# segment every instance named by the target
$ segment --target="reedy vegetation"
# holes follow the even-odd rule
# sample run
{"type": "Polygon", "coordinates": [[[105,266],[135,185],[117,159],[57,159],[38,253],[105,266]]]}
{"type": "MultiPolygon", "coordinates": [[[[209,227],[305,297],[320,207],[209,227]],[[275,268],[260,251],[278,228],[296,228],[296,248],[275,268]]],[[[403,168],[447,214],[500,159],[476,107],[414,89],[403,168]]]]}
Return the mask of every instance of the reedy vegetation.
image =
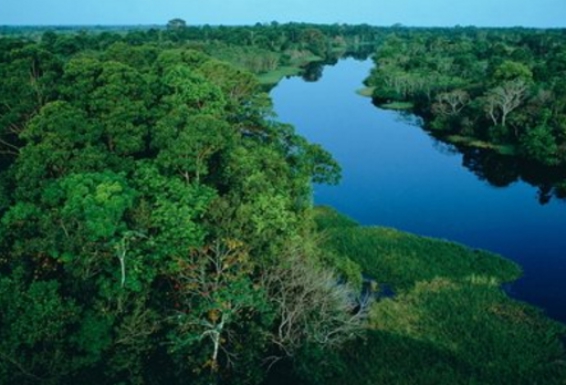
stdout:
{"type": "Polygon", "coordinates": [[[328,356],[327,365],[318,371],[309,366],[304,371],[312,383],[331,384],[357,383],[362,384],[494,384],[564,384],[566,373],[564,348],[560,340],[566,331],[564,325],[547,319],[537,308],[509,299],[500,286],[519,277],[521,271],[517,265],[496,255],[481,250],[472,250],[457,244],[413,235],[386,228],[363,227],[328,208],[318,208],[316,221],[320,230],[326,234],[326,249],[340,256],[348,256],[361,265],[364,272],[375,279],[378,287],[386,287],[396,294],[380,296],[371,307],[368,333],[365,340],[349,342],[347,347],[328,356]]]}

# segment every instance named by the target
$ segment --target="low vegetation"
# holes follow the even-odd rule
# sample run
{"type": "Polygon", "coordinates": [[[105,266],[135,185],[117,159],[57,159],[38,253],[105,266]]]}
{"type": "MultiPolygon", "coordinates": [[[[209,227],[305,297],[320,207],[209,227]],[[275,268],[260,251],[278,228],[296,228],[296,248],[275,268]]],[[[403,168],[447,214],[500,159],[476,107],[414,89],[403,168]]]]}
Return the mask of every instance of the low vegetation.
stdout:
{"type": "Polygon", "coordinates": [[[565,354],[560,338],[566,330],[563,325],[548,319],[537,309],[509,298],[502,289],[502,284],[517,279],[521,273],[517,265],[496,255],[484,251],[472,250],[457,244],[413,235],[386,228],[357,226],[353,221],[328,208],[319,208],[317,219],[318,227],[325,235],[327,248],[360,264],[364,272],[372,276],[380,286],[388,285],[395,295],[379,297],[371,307],[368,330],[365,338],[351,343],[331,357],[335,362],[310,378],[312,383],[341,384],[345,383],[368,384],[540,384],[563,384],[566,377],[565,354]]]}

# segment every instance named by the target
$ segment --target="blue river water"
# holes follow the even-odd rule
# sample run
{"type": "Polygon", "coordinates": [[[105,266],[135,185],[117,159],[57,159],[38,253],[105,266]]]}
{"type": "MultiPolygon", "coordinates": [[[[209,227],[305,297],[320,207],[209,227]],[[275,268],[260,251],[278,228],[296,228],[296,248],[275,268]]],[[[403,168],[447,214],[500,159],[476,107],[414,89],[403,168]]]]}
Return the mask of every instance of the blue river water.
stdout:
{"type": "Polygon", "coordinates": [[[332,206],[363,224],[393,227],[421,235],[437,237],[496,252],[519,263],[524,271],[524,276],[511,287],[510,292],[513,297],[536,305],[553,318],[566,323],[566,201],[554,198],[542,205],[536,188],[520,179],[504,187],[495,187],[464,166],[465,156],[450,145],[439,142],[419,127],[417,117],[376,108],[369,99],[356,94],[372,65],[370,60],[343,59],[335,65],[325,67],[321,78],[315,82],[307,82],[299,77],[286,78],[270,92],[279,121],[293,124],[300,134],[330,151],[343,168],[343,178],[339,186],[315,186],[314,199],[316,204],[332,206]]]}

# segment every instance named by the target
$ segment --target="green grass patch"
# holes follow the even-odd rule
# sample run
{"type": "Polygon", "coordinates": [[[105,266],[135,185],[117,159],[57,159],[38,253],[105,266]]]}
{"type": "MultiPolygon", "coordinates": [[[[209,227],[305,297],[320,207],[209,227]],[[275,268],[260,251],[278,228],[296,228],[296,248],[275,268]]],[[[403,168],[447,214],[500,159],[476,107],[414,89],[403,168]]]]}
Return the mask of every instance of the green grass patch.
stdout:
{"type": "Polygon", "coordinates": [[[285,67],[280,67],[272,71],[258,75],[259,82],[263,85],[274,85],[278,83],[285,77],[299,75],[301,72],[301,68],[292,66],[283,66],[285,67]]]}
{"type": "Polygon", "coordinates": [[[396,110],[411,110],[414,108],[414,104],[411,102],[390,102],[392,103],[387,103],[379,105],[379,107],[383,109],[396,110]]]}
{"type": "Polygon", "coordinates": [[[356,226],[356,222],[329,208],[318,208],[316,222],[326,241],[325,247],[335,253],[351,259],[361,266],[362,270],[382,284],[386,284],[395,291],[408,290],[420,281],[427,281],[441,277],[462,281],[477,279],[499,284],[517,279],[521,273],[520,266],[495,254],[481,250],[474,250],[456,243],[415,235],[389,228],[356,226]]]}
{"type": "Polygon", "coordinates": [[[378,282],[387,284],[394,290],[404,290],[410,288],[419,281],[443,277],[461,280],[474,276],[486,277],[500,283],[507,282],[517,279],[520,274],[520,268],[510,261],[491,253],[480,250],[473,250],[459,244],[413,235],[388,228],[372,227],[334,229],[329,237],[330,240],[328,246],[340,254],[348,256],[361,266],[364,272],[374,277],[378,282]]]}
{"type": "MultiPolygon", "coordinates": [[[[444,363],[450,366],[449,372],[456,377],[454,381],[445,375],[444,369],[425,382],[419,380],[429,376],[425,367],[419,366],[413,381],[399,380],[398,384],[422,383],[439,384],[563,384],[566,377],[566,367],[563,362],[564,350],[558,336],[565,332],[563,325],[545,318],[538,310],[508,298],[498,287],[476,282],[454,282],[447,279],[436,279],[420,282],[409,292],[375,303],[371,313],[371,322],[375,331],[419,342],[420,350],[406,351],[408,362],[428,361],[430,355],[443,357],[444,363]]],[[[389,357],[379,357],[383,364],[388,366],[389,357]]],[[[380,378],[382,374],[378,371],[376,378],[380,378]]],[[[389,347],[381,346],[388,352],[389,347]]]]}
{"type": "Polygon", "coordinates": [[[368,97],[372,97],[375,87],[366,87],[356,90],[356,93],[361,96],[368,97]]]}

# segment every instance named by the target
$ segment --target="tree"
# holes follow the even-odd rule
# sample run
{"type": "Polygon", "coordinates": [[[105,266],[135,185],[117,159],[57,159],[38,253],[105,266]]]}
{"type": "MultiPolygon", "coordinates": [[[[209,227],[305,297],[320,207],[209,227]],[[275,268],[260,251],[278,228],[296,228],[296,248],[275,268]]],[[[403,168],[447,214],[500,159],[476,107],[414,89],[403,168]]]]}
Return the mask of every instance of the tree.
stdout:
{"type": "Polygon", "coordinates": [[[539,125],[531,129],[528,129],[524,135],[521,138],[520,144],[522,152],[528,157],[548,166],[554,166],[558,164],[559,160],[557,155],[558,151],[558,146],[556,140],[551,131],[551,129],[548,125],[548,113],[546,117],[539,125]]]}
{"type": "Polygon", "coordinates": [[[210,82],[201,74],[187,66],[178,64],[167,69],[163,79],[164,84],[169,90],[163,98],[167,108],[175,108],[179,106],[186,106],[193,112],[198,112],[204,114],[217,115],[221,115],[226,105],[226,101],[221,89],[210,82]]]}
{"type": "Polygon", "coordinates": [[[517,79],[519,80],[506,81],[500,86],[488,91],[486,98],[486,111],[495,125],[500,124],[505,127],[507,122],[507,118],[509,114],[522,104],[526,94],[527,86],[523,80],[517,79]]]}
{"type": "Polygon", "coordinates": [[[230,142],[230,128],[224,121],[209,115],[193,115],[186,106],[181,106],[158,122],[156,129],[154,144],[159,150],[157,161],[161,166],[182,176],[188,184],[194,179],[195,183],[201,183],[201,178],[208,173],[208,163],[213,156],[227,146],[230,142]]]}
{"type": "Polygon", "coordinates": [[[175,279],[176,296],[175,313],[169,318],[174,327],[170,337],[173,351],[183,352],[183,356],[197,361],[198,370],[209,369],[213,376],[235,365],[239,356],[245,348],[241,342],[247,338],[240,335],[236,329],[246,323],[261,319],[263,313],[268,313],[269,309],[264,292],[261,287],[254,285],[250,278],[253,270],[253,266],[246,251],[236,240],[215,241],[209,246],[195,250],[187,257],[177,259],[178,273],[175,279]]]}
{"type": "Polygon", "coordinates": [[[186,21],[180,18],[176,18],[169,20],[166,26],[167,29],[170,30],[176,31],[184,29],[187,27],[186,21]]]}
{"type": "Polygon", "coordinates": [[[495,81],[502,82],[506,81],[521,80],[525,82],[529,82],[532,81],[533,75],[531,69],[527,66],[525,64],[509,60],[506,60],[501,64],[497,67],[494,73],[494,77],[495,81]]]}
{"type": "Polygon", "coordinates": [[[144,77],[134,69],[121,63],[113,62],[106,62],[101,67],[101,71],[96,80],[97,85],[90,95],[91,99],[88,108],[92,115],[96,116],[103,128],[102,137],[109,151],[122,155],[132,155],[145,150],[145,140],[148,129],[146,123],[148,116],[147,106],[149,102],[149,89],[144,77]]]}
{"type": "Polygon", "coordinates": [[[17,155],[22,144],[18,137],[26,125],[41,108],[55,97],[56,92],[53,86],[61,76],[61,61],[54,55],[37,44],[24,44],[26,45],[12,47],[8,52],[10,57],[5,60],[0,60],[0,76],[3,80],[0,84],[0,155],[9,155],[13,158],[17,155]]]}
{"type": "Polygon", "coordinates": [[[346,341],[361,335],[364,329],[364,321],[369,302],[360,301],[358,293],[346,283],[341,283],[331,270],[322,266],[298,249],[287,251],[286,256],[277,263],[265,269],[263,273],[263,285],[267,290],[276,314],[276,324],[270,339],[280,350],[270,357],[272,363],[286,356],[293,357],[299,349],[308,344],[314,344],[329,350],[341,345],[346,341]]]}
{"type": "Polygon", "coordinates": [[[17,191],[21,199],[42,193],[39,187],[45,184],[48,180],[62,177],[70,173],[88,170],[93,171],[104,168],[104,163],[108,161],[105,157],[105,153],[99,144],[101,133],[98,126],[92,125],[84,111],[64,101],[55,101],[44,106],[40,111],[29,123],[21,133],[19,137],[25,143],[16,162],[15,175],[18,182],[17,191]]]}
{"type": "Polygon", "coordinates": [[[324,35],[319,29],[315,28],[308,28],[302,31],[300,39],[304,47],[314,54],[325,58],[326,50],[326,45],[324,35]]]}
{"type": "Polygon", "coordinates": [[[436,103],[432,107],[434,112],[441,115],[453,116],[457,116],[468,103],[470,98],[468,93],[463,90],[458,89],[448,92],[439,93],[436,97],[436,103]]]}
{"type": "Polygon", "coordinates": [[[68,335],[77,328],[81,313],[81,307],[74,300],[62,297],[60,285],[56,280],[30,282],[23,268],[19,268],[10,275],[0,278],[0,305],[3,310],[0,319],[0,383],[42,383],[53,384],[60,383],[84,365],[92,364],[85,353],[68,335]],[[76,352],[72,356],[67,353],[72,350],[76,352]]]}

